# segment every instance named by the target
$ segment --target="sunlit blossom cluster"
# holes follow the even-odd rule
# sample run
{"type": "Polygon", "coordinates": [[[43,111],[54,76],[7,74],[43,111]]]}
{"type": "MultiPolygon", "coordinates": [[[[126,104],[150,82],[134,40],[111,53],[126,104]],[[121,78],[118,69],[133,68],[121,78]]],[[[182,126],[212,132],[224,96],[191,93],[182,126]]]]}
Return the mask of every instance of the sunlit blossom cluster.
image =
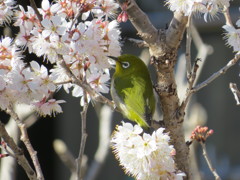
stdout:
{"type": "Polygon", "coordinates": [[[175,150],[173,146],[169,144],[170,138],[168,134],[164,132],[165,128],[160,128],[152,133],[152,135],[145,133],[143,133],[143,129],[137,125],[133,126],[132,124],[123,122],[121,126],[117,126],[112,138],[111,142],[116,156],[120,163],[123,167],[127,173],[140,180],[152,180],[167,179],[171,180],[178,179],[182,179],[185,174],[176,172],[175,164],[173,158],[175,154],[175,150]]]}
{"type": "Polygon", "coordinates": [[[230,0],[166,0],[166,4],[167,4],[171,11],[183,12],[186,15],[184,16],[188,16],[195,13],[203,13],[204,15],[204,19],[207,20],[207,15],[215,16],[218,12],[222,11],[223,7],[229,7],[230,4],[229,3],[230,0]]]}
{"type": "Polygon", "coordinates": [[[229,25],[224,25],[223,27],[225,30],[226,31],[225,36],[226,42],[228,46],[233,47],[233,51],[236,52],[240,51],[240,19],[236,22],[237,28],[233,27],[235,26],[229,25]]]}
{"type": "MultiPolygon", "coordinates": [[[[1,103],[0,108],[4,110],[12,103],[25,103],[30,104],[37,108],[38,112],[43,115],[51,115],[62,111],[59,104],[65,102],[61,100],[49,99],[50,95],[54,93],[56,89],[63,86],[66,92],[71,92],[74,97],[83,97],[83,89],[77,85],[71,83],[69,76],[66,75],[64,68],[61,67],[59,62],[64,61],[68,68],[72,71],[73,75],[81,81],[85,81],[99,93],[108,93],[109,89],[108,84],[110,78],[109,69],[111,65],[107,56],[119,56],[121,50],[119,41],[120,37],[120,32],[118,29],[118,24],[116,20],[112,20],[119,5],[112,0],[90,0],[86,1],[66,0],[59,0],[51,3],[47,0],[43,0],[41,4],[41,8],[38,8],[39,16],[30,5],[25,9],[20,5],[12,7],[15,4],[13,0],[4,0],[0,2],[0,23],[9,22],[14,13],[14,26],[19,27],[19,32],[13,42],[10,38],[3,38],[1,42],[0,87],[0,99],[1,103]],[[50,63],[55,66],[48,71],[46,67],[38,64],[35,60],[29,63],[23,62],[21,55],[24,49],[42,58],[46,63],[50,63]],[[5,9],[10,9],[12,12],[5,13],[5,9]]],[[[92,98],[87,94],[88,100],[92,98]]]]}
{"type": "Polygon", "coordinates": [[[0,103],[0,109],[4,110],[11,106],[15,103],[23,103],[31,105],[42,115],[50,115],[55,112],[63,112],[59,104],[60,103],[65,102],[61,100],[57,101],[53,99],[49,99],[50,95],[56,90],[56,85],[52,82],[57,78],[53,75],[48,73],[48,71],[46,67],[42,65],[41,66],[35,61],[30,61],[30,66],[26,66],[22,59],[22,53],[18,47],[12,43],[12,38],[7,37],[0,40],[0,103]]]}
{"type": "Polygon", "coordinates": [[[1,26],[6,23],[10,23],[11,21],[11,17],[12,19],[14,7],[16,2],[13,0],[0,0],[0,26],[1,26]]]}
{"type": "MultiPolygon", "coordinates": [[[[39,10],[42,16],[43,20],[39,20],[31,7],[26,11],[19,5],[20,10],[16,12],[16,20],[15,25],[20,27],[20,32],[17,37],[16,44],[19,46],[25,46],[32,52],[39,56],[43,56],[45,60],[56,64],[55,68],[50,71],[57,76],[56,82],[60,83],[68,81],[69,77],[64,72],[63,68],[59,66],[58,61],[63,59],[75,76],[81,80],[86,80],[97,92],[104,93],[108,93],[109,89],[107,85],[110,78],[108,69],[110,66],[107,55],[118,56],[120,53],[120,44],[119,42],[120,32],[117,28],[118,24],[115,20],[109,22],[109,17],[112,17],[118,6],[113,0],[91,0],[87,1],[59,0],[54,4],[50,4],[48,0],[42,0],[42,8],[39,10]],[[80,14],[81,22],[80,22],[75,18],[80,14]]],[[[64,83],[64,89],[68,92],[71,87],[73,97],[79,97],[83,95],[83,91],[79,86],[69,83],[64,83]]]]}
{"type": "MultiPolygon", "coordinates": [[[[58,61],[63,59],[75,76],[81,80],[86,80],[97,92],[106,93],[110,90],[107,85],[109,79],[109,73],[108,69],[110,66],[107,55],[118,56],[120,53],[120,49],[119,36],[120,32],[117,28],[118,24],[115,20],[109,22],[109,17],[112,17],[118,6],[113,0],[91,0],[87,1],[59,0],[54,4],[50,4],[48,0],[42,0],[42,9],[39,9],[43,20],[39,20],[31,7],[26,11],[19,5],[20,10],[16,12],[16,19],[15,26],[20,26],[20,32],[17,37],[16,44],[19,46],[25,46],[32,52],[39,56],[43,56],[45,60],[56,64],[55,68],[50,71],[57,76],[56,82],[60,83],[68,81],[69,77],[65,74],[63,69],[59,66],[58,61]],[[75,17],[80,15],[81,21],[80,23],[75,17]]],[[[64,89],[68,92],[71,87],[73,96],[78,97],[83,95],[83,91],[80,87],[70,83],[64,83],[64,89]]]]}

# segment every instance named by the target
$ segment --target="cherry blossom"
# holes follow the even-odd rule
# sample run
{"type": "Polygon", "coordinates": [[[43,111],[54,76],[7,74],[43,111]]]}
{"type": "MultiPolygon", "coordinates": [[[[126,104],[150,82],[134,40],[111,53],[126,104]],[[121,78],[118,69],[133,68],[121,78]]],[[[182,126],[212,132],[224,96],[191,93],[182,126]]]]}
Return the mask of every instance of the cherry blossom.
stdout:
{"type": "Polygon", "coordinates": [[[1,26],[6,23],[7,23],[7,24],[11,22],[11,19],[13,15],[14,6],[16,2],[13,0],[1,0],[0,3],[0,26],[1,26]]]}
{"type": "Polygon", "coordinates": [[[236,28],[230,25],[224,25],[223,28],[224,29],[226,30],[225,37],[224,37],[226,40],[226,44],[230,46],[231,47],[233,47],[233,51],[236,52],[240,51],[240,28],[236,28]]]}
{"type": "MultiPolygon", "coordinates": [[[[72,83],[64,68],[61,67],[59,62],[64,61],[75,77],[82,81],[86,81],[98,93],[109,93],[109,88],[108,86],[110,78],[109,69],[111,65],[108,60],[108,55],[116,56],[120,55],[121,46],[119,42],[120,36],[120,32],[118,29],[118,22],[109,18],[113,18],[119,5],[112,0],[92,0],[86,1],[58,0],[51,3],[47,0],[43,0],[39,9],[41,17],[39,20],[33,8],[29,6],[25,9],[20,5],[16,6],[14,14],[14,26],[21,28],[15,39],[14,44],[10,38],[5,38],[1,41],[2,49],[0,57],[4,60],[1,61],[0,88],[2,101],[7,103],[1,107],[6,108],[11,103],[24,103],[32,105],[42,115],[51,115],[62,111],[59,105],[63,101],[53,100],[48,100],[49,96],[61,87],[68,93],[72,90],[72,95],[76,97],[80,97],[83,105],[83,89],[77,85],[72,83]],[[22,51],[27,51],[43,58],[43,63],[32,61],[27,64],[23,61],[22,51]],[[54,65],[49,71],[44,65],[39,65],[46,62],[54,65]],[[81,23],[76,19],[80,11],[81,23]],[[93,15],[91,20],[87,20],[89,15],[93,15]]],[[[86,92],[88,103],[92,97],[86,92]]]]}
{"type": "Polygon", "coordinates": [[[205,21],[207,21],[207,17],[208,15],[213,16],[217,15],[217,13],[222,11],[224,8],[225,7],[229,7],[229,0],[166,0],[166,3],[171,11],[175,11],[184,13],[185,16],[188,16],[195,13],[203,13],[205,21]]]}
{"type": "Polygon", "coordinates": [[[175,150],[172,145],[169,144],[170,138],[168,134],[164,132],[165,128],[160,128],[152,133],[152,135],[145,133],[142,134],[143,130],[140,126],[122,122],[122,125],[117,127],[112,137],[111,144],[112,142],[112,147],[117,158],[127,173],[128,173],[137,179],[145,180],[174,179],[182,179],[186,175],[181,172],[177,172],[173,158],[175,150]]]}

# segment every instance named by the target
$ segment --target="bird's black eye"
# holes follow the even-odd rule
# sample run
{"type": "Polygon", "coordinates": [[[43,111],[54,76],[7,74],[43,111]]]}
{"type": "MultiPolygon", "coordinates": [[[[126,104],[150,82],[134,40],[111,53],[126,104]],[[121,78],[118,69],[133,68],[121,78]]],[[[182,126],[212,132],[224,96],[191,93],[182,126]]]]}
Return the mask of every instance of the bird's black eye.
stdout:
{"type": "Polygon", "coordinates": [[[130,63],[128,62],[123,62],[121,63],[123,68],[125,69],[129,67],[130,65],[130,63]]]}

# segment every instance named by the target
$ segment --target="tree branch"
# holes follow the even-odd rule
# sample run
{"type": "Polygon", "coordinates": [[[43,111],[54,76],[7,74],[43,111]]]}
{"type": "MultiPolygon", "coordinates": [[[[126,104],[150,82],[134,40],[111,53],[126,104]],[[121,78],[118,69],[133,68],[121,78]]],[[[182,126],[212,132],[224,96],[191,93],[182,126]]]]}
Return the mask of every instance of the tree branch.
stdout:
{"type": "MultiPolygon", "coordinates": [[[[37,118],[36,114],[35,114],[33,109],[29,106],[24,104],[15,104],[14,109],[14,110],[18,115],[19,118],[25,123],[27,128],[36,122],[37,118]]],[[[9,179],[13,179],[16,173],[16,159],[14,155],[13,157],[15,158],[5,158],[1,160],[0,176],[0,180],[9,179]],[[7,171],[5,170],[8,169],[7,171]]],[[[16,123],[13,118],[10,118],[8,122],[5,126],[5,128],[8,133],[13,139],[16,144],[18,144],[20,139],[20,134],[19,129],[16,123]]]]}
{"type": "Polygon", "coordinates": [[[235,83],[231,83],[230,82],[229,87],[233,94],[236,101],[237,105],[240,105],[240,93],[239,89],[238,89],[236,84],[235,83]]]}
{"type": "Polygon", "coordinates": [[[186,59],[186,63],[187,77],[188,81],[190,79],[192,66],[191,63],[191,44],[192,40],[191,29],[192,24],[192,20],[191,16],[192,18],[191,14],[188,18],[187,28],[186,39],[186,53],[185,55],[186,59]]]}
{"type": "Polygon", "coordinates": [[[191,30],[194,44],[195,45],[197,50],[198,50],[198,52],[196,56],[196,58],[200,58],[202,63],[201,62],[201,67],[200,65],[196,75],[196,78],[193,85],[195,85],[197,83],[198,79],[200,76],[199,77],[200,71],[201,73],[204,66],[205,61],[206,63],[207,56],[212,54],[214,50],[212,46],[204,43],[197,29],[193,24],[191,27],[191,30]]]}
{"type": "Polygon", "coordinates": [[[239,61],[240,57],[240,53],[238,52],[232,60],[231,60],[223,67],[218,71],[216,72],[207,79],[193,88],[192,87],[191,93],[194,93],[198,91],[209,84],[221,75],[224,75],[222,74],[226,73],[227,70],[233,66],[239,61]]]}
{"type": "Polygon", "coordinates": [[[174,16],[172,20],[166,33],[166,43],[169,48],[177,49],[179,46],[182,40],[183,34],[185,31],[186,25],[188,21],[188,17],[186,16],[184,16],[184,14],[180,12],[174,12],[174,16]]]}
{"type": "Polygon", "coordinates": [[[185,142],[185,138],[183,128],[184,112],[178,112],[180,104],[174,72],[174,68],[176,64],[177,60],[178,48],[180,44],[184,34],[187,22],[187,18],[180,13],[174,13],[174,17],[171,22],[169,28],[161,34],[159,34],[159,38],[162,41],[158,43],[156,40],[154,47],[150,46],[150,54],[156,58],[154,64],[156,69],[157,75],[157,79],[156,90],[159,96],[160,101],[163,114],[163,120],[167,131],[171,137],[171,142],[176,150],[175,162],[178,169],[186,173],[188,179],[192,179],[189,164],[189,148],[185,142]]]}
{"type": "Polygon", "coordinates": [[[229,12],[229,8],[225,7],[224,8],[223,12],[226,22],[227,25],[234,26],[232,22],[231,17],[229,12]]]}
{"type": "Polygon", "coordinates": [[[34,180],[38,179],[37,178],[37,177],[34,170],[31,167],[23,153],[22,149],[21,149],[16,145],[14,141],[9,135],[5,128],[3,123],[0,120],[0,137],[2,137],[7,144],[7,146],[9,146],[13,152],[16,159],[18,163],[25,171],[29,179],[34,180]]]}
{"type": "Polygon", "coordinates": [[[207,163],[210,170],[214,176],[215,178],[215,180],[221,180],[221,179],[217,172],[215,168],[213,168],[213,166],[209,157],[208,156],[205,143],[201,142],[200,143],[202,147],[203,153],[203,155],[207,163]]]}
{"type": "Polygon", "coordinates": [[[40,22],[42,21],[42,17],[38,10],[38,9],[34,0],[30,0],[30,4],[31,6],[34,10],[34,11],[36,14],[40,22]]]}
{"type": "MultiPolygon", "coordinates": [[[[17,165],[15,156],[11,156],[14,158],[3,158],[1,159],[0,170],[0,180],[9,179],[14,179],[16,172],[16,165],[17,165]]],[[[5,126],[5,128],[8,133],[16,144],[18,144],[19,140],[19,130],[15,122],[11,117],[8,122],[5,126]]],[[[6,150],[8,146],[4,146],[6,147],[2,149],[4,150],[9,154],[6,150]]],[[[0,138],[1,140],[5,142],[4,139],[0,138]]],[[[15,153],[14,152],[13,153],[11,149],[11,154],[15,153]]],[[[2,147],[4,147],[3,144],[2,147]]],[[[1,138],[1,134],[0,136],[1,138]]],[[[1,144],[0,146],[1,148],[1,144]]]]}
{"type": "Polygon", "coordinates": [[[44,180],[44,177],[41,169],[40,164],[37,157],[37,153],[33,148],[29,139],[27,131],[26,126],[19,118],[18,116],[14,111],[12,107],[13,106],[9,106],[7,110],[7,112],[16,122],[20,130],[21,134],[21,140],[25,145],[29,153],[34,165],[37,175],[37,179],[40,180],[44,180]]]}
{"type": "Polygon", "coordinates": [[[83,158],[85,147],[87,137],[86,128],[86,119],[87,111],[89,103],[88,103],[86,91],[84,91],[84,104],[83,109],[81,113],[81,140],[79,152],[78,158],[76,160],[77,175],[77,179],[80,180],[84,179],[83,178],[82,163],[82,161],[83,158]]]}
{"type": "Polygon", "coordinates": [[[199,66],[198,66],[197,62],[198,64],[199,59],[197,59],[197,61],[196,59],[192,70],[190,74],[191,74],[188,81],[188,87],[187,92],[185,98],[182,103],[180,107],[180,111],[185,111],[185,107],[186,107],[189,101],[192,94],[192,91],[191,91],[196,78],[197,71],[199,66]]]}
{"type": "Polygon", "coordinates": [[[181,101],[185,101],[182,99],[186,99],[186,95],[190,93],[187,92],[192,89],[193,85],[194,87],[197,82],[200,74],[201,73],[205,63],[208,56],[209,55],[213,53],[213,47],[204,43],[199,33],[194,25],[195,24],[192,24],[191,29],[191,33],[193,42],[196,47],[196,48],[198,51],[196,57],[196,59],[200,58],[201,60],[201,66],[199,66],[195,76],[196,76],[192,87],[191,85],[191,89],[189,89],[189,80],[186,84],[185,78],[186,78],[184,71],[185,73],[187,66],[183,67],[183,63],[186,57],[180,56],[178,64],[175,75],[176,81],[178,85],[178,93],[181,101]],[[186,88],[187,86],[187,90],[186,88]]]}
{"type": "Polygon", "coordinates": [[[127,40],[130,42],[131,42],[135,45],[136,45],[140,48],[149,47],[147,43],[144,41],[139,39],[129,38],[124,38],[127,40]]]}
{"type": "Polygon", "coordinates": [[[158,33],[157,29],[153,26],[148,17],[139,7],[135,1],[136,0],[117,0],[121,7],[122,6],[124,2],[125,4],[127,1],[128,5],[126,11],[129,17],[129,19],[135,28],[142,39],[148,44],[150,44],[155,43],[158,37],[158,33]]]}
{"type": "Polygon", "coordinates": [[[56,85],[59,86],[57,85],[62,85],[70,83],[72,83],[72,81],[70,80],[65,80],[67,81],[57,82],[54,84],[56,85]]]}
{"type": "Polygon", "coordinates": [[[60,66],[64,69],[66,74],[67,74],[70,79],[70,81],[74,84],[78,85],[84,89],[91,97],[94,101],[100,102],[104,104],[106,104],[113,109],[117,111],[119,111],[116,107],[114,103],[110,100],[102,95],[98,93],[93,89],[85,82],[83,82],[76,77],[71,71],[70,69],[65,62],[61,56],[59,54],[59,62],[58,62],[60,66]]]}

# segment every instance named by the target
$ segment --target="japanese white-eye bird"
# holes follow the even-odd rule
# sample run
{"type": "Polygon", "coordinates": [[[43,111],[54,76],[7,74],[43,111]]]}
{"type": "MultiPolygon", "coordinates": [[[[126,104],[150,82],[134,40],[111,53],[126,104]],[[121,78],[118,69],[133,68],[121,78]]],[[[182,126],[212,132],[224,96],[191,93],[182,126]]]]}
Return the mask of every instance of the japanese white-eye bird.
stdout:
{"type": "Polygon", "coordinates": [[[116,61],[116,65],[115,72],[113,75],[111,83],[111,96],[117,107],[121,112],[124,116],[130,120],[135,121],[139,125],[145,129],[149,129],[149,123],[155,110],[155,100],[153,91],[153,87],[149,72],[147,67],[143,61],[139,58],[133,55],[125,54],[118,57],[107,56],[116,61]]]}

